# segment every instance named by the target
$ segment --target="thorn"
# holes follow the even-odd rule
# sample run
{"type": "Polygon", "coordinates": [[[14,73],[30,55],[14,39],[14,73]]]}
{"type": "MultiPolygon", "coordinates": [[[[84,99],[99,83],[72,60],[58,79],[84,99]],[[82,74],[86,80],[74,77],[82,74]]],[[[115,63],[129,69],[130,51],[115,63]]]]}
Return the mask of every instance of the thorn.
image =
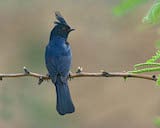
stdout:
{"type": "Polygon", "coordinates": [[[83,70],[83,68],[79,66],[77,69],[76,73],[81,73],[83,70]]]}
{"type": "Polygon", "coordinates": [[[103,71],[102,71],[103,76],[108,77],[111,75],[107,72],[103,71]]]}
{"type": "Polygon", "coordinates": [[[156,75],[154,75],[152,76],[153,80],[156,80],[156,75]]]}
{"type": "Polygon", "coordinates": [[[42,76],[39,77],[38,85],[39,85],[44,81],[42,76]]]}
{"type": "Polygon", "coordinates": [[[26,67],[23,67],[24,72],[27,74],[29,74],[30,73],[26,67]]]}

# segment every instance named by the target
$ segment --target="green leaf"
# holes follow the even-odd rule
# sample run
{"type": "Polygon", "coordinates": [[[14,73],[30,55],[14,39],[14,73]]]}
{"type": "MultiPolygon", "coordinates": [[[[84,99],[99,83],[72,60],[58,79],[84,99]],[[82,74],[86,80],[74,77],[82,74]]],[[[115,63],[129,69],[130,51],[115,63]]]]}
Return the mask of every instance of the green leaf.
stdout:
{"type": "Polygon", "coordinates": [[[143,3],[149,1],[147,0],[123,0],[121,3],[114,8],[113,7],[113,11],[114,15],[119,16],[121,16],[125,14],[133,9],[139,5],[143,3]]]}
{"type": "Polygon", "coordinates": [[[143,19],[143,22],[146,23],[152,24],[156,24],[160,23],[160,1],[158,0],[155,2],[154,3],[150,9],[147,14],[143,19]]]}
{"type": "Polygon", "coordinates": [[[159,49],[156,53],[156,55],[152,56],[153,57],[145,62],[149,64],[152,63],[153,63],[159,59],[160,59],[160,51],[159,49]]]}
{"type": "Polygon", "coordinates": [[[160,49],[160,40],[158,40],[154,43],[156,43],[156,48],[160,49]]]}
{"type": "Polygon", "coordinates": [[[160,117],[159,117],[155,119],[154,120],[154,124],[158,127],[160,127],[160,117]]]}
{"type": "Polygon", "coordinates": [[[138,63],[140,64],[135,64],[134,67],[136,71],[138,67],[139,68],[143,68],[147,66],[148,67],[158,67],[159,66],[160,68],[160,63],[138,63]]]}
{"type": "Polygon", "coordinates": [[[160,87],[160,75],[158,75],[156,83],[158,87],[159,85],[160,87]]]}
{"type": "Polygon", "coordinates": [[[129,73],[138,73],[151,72],[160,71],[160,67],[152,67],[150,68],[146,68],[137,70],[129,71],[129,73]]]}

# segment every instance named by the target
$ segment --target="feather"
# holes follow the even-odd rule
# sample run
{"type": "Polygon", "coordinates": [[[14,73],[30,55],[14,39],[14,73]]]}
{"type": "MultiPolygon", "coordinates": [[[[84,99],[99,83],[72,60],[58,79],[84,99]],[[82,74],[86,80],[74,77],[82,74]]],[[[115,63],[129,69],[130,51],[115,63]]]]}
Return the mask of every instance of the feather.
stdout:
{"type": "MultiPolygon", "coordinates": [[[[62,16],[60,12],[58,11],[56,11],[55,14],[57,20],[62,24],[66,24],[67,26],[67,23],[63,17],[62,16]]],[[[55,23],[57,23],[56,21],[55,23]]]]}

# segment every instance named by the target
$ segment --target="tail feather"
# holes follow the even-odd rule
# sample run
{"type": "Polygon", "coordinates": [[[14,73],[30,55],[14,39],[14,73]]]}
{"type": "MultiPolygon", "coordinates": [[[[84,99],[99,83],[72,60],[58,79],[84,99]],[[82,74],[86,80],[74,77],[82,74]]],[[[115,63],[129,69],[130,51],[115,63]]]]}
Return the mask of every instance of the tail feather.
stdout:
{"type": "Polygon", "coordinates": [[[74,106],[72,102],[72,99],[71,98],[69,89],[67,81],[66,83],[63,83],[60,78],[57,78],[57,81],[55,82],[57,97],[57,103],[56,108],[59,114],[64,115],[68,113],[73,113],[75,110],[74,106]]]}

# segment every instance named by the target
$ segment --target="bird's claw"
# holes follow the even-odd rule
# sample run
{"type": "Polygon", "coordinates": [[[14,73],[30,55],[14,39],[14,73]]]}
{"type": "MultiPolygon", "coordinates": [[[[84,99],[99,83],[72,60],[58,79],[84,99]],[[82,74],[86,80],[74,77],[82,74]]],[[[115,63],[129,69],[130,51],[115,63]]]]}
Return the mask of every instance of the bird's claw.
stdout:
{"type": "MultiPolygon", "coordinates": [[[[45,75],[49,78],[50,78],[50,74],[48,73],[45,75]]],[[[50,79],[46,79],[47,83],[49,80],[50,79]]]]}
{"type": "Polygon", "coordinates": [[[71,80],[73,79],[71,74],[73,73],[70,71],[68,76],[68,80],[72,81],[71,80]]]}
{"type": "Polygon", "coordinates": [[[45,75],[48,77],[50,77],[50,74],[48,73],[45,75]]]}

